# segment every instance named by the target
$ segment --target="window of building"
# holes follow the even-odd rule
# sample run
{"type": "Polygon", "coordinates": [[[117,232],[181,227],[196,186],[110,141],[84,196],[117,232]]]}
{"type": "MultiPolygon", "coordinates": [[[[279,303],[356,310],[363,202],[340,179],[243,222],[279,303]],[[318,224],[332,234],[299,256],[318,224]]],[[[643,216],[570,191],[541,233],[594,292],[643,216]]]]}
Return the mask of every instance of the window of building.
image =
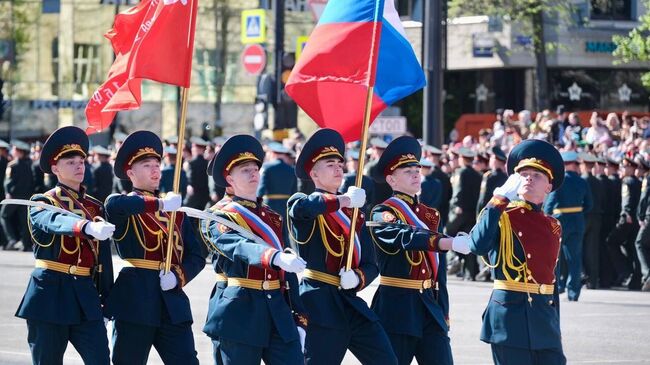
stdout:
{"type": "Polygon", "coordinates": [[[395,0],[397,11],[401,19],[417,21],[422,21],[423,13],[423,0],[395,0]]]}
{"type": "Polygon", "coordinates": [[[634,0],[591,0],[591,7],[590,18],[593,20],[632,20],[632,7],[635,2],[634,0]]]}
{"type": "Polygon", "coordinates": [[[216,61],[219,51],[214,49],[208,49],[205,48],[201,49],[196,49],[195,52],[194,71],[200,86],[205,91],[206,97],[211,97],[215,95],[215,86],[217,82],[217,72],[216,61]]]}
{"type": "Polygon", "coordinates": [[[75,92],[86,96],[87,83],[98,83],[102,81],[102,78],[100,74],[100,46],[95,44],[81,44],[75,43],[74,48],[73,75],[73,80],[75,84],[75,92]]]}

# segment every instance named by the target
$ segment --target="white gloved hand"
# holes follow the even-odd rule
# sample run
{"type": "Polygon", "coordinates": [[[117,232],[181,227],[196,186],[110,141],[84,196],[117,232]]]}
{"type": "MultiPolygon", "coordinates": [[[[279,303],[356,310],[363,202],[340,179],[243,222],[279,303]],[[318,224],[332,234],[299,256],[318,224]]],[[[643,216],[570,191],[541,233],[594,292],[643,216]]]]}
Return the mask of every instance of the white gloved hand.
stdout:
{"type": "Polygon", "coordinates": [[[171,192],[166,194],[165,198],[160,199],[161,204],[161,208],[160,210],[168,212],[177,210],[181,207],[182,203],[182,199],[181,195],[171,192]]]}
{"type": "Polygon", "coordinates": [[[302,351],[304,354],[305,346],[306,332],[303,328],[298,326],[297,329],[301,346],[302,351]]]}
{"type": "Polygon", "coordinates": [[[350,203],[349,208],[360,208],[364,206],[366,199],[366,193],[364,189],[355,187],[356,186],[350,186],[347,191],[344,195],[350,199],[350,203]]]}
{"type": "Polygon", "coordinates": [[[173,272],[171,272],[171,271],[167,273],[166,274],[164,270],[161,270],[159,275],[160,279],[160,285],[162,290],[165,291],[171,290],[177,286],[177,279],[173,272]]]}
{"type": "Polygon", "coordinates": [[[467,254],[471,253],[469,245],[471,241],[467,233],[463,232],[459,232],[456,237],[453,238],[452,245],[452,250],[458,253],[463,254],[467,254]]]}
{"type": "Polygon", "coordinates": [[[103,316],[104,325],[106,328],[110,320],[108,318],[104,317],[103,316]]]}
{"type": "Polygon", "coordinates": [[[306,267],[306,262],[300,257],[292,253],[279,252],[275,256],[272,263],[280,268],[286,272],[297,273],[301,273],[306,267]]]}
{"type": "Polygon", "coordinates": [[[346,289],[351,289],[355,288],[360,284],[360,280],[356,272],[352,270],[347,271],[342,267],[339,273],[340,279],[340,284],[341,288],[346,289]]]}
{"type": "Polygon", "coordinates": [[[514,173],[508,177],[507,181],[501,186],[496,188],[493,194],[502,196],[510,200],[515,200],[518,196],[518,192],[519,188],[523,182],[523,178],[518,173],[514,173]]]}
{"type": "Polygon", "coordinates": [[[93,237],[98,240],[102,241],[110,238],[115,230],[115,225],[109,223],[104,221],[98,221],[96,222],[89,222],[85,225],[84,230],[85,234],[93,237]]]}

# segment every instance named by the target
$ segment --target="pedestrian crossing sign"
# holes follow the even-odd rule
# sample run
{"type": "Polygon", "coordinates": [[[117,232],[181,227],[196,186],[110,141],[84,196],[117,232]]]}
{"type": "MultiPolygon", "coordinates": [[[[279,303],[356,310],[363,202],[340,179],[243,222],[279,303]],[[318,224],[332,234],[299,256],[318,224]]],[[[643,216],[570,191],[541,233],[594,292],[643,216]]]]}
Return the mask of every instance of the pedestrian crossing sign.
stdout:
{"type": "Polygon", "coordinates": [[[266,42],[266,13],[265,9],[250,9],[246,10],[243,10],[241,14],[241,38],[242,44],[249,44],[262,43],[266,42]]]}

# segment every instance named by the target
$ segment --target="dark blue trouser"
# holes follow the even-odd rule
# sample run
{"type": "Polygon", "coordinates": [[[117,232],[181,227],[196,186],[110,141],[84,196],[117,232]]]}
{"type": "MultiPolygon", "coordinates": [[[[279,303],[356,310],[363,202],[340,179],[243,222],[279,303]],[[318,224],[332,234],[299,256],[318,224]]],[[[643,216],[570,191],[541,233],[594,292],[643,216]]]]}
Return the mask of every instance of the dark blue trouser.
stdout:
{"type": "Polygon", "coordinates": [[[560,276],[561,270],[559,262],[556,269],[556,275],[559,279],[559,288],[561,291],[566,288],[569,300],[578,300],[582,285],[581,277],[582,273],[583,242],[584,234],[584,221],[576,222],[570,218],[558,217],[562,227],[562,237],[561,246],[562,254],[566,262],[567,268],[567,277],[560,276]]]}
{"type": "Polygon", "coordinates": [[[165,365],[199,365],[190,322],[175,324],[170,323],[168,318],[165,318],[159,327],[147,326],[118,320],[114,321],[113,344],[113,353],[112,360],[114,365],[146,365],[152,345],[156,349],[165,365]]]}
{"type": "Polygon", "coordinates": [[[388,333],[389,338],[393,349],[397,357],[399,365],[411,365],[414,356],[419,364],[453,365],[453,359],[450,344],[450,340],[446,332],[441,329],[439,324],[434,320],[432,316],[428,315],[426,321],[423,333],[421,338],[402,334],[388,333]]]}
{"type": "Polygon", "coordinates": [[[271,334],[268,347],[259,347],[226,340],[221,338],[217,341],[213,341],[213,345],[216,365],[259,365],[262,359],[266,365],[304,365],[304,359],[299,339],[286,343],[275,330],[271,334]],[[216,356],[218,347],[220,359],[216,356]]]}
{"type": "Polygon", "coordinates": [[[45,322],[33,320],[27,320],[28,334],[28,341],[32,355],[32,361],[34,365],[59,365],[63,364],[63,358],[69,341],[79,353],[85,364],[107,365],[110,363],[108,341],[106,329],[102,320],[90,321],[86,321],[76,325],[61,325],[45,322]]]}
{"type": "Polygon", "coordinates": [[[552,349],[534,350],[491,344],[493,359],[495,365],[566,365],[566,359],[563,353],[562,349],[552,349]]]}
{"type": "Polygon", "coordinates": [[[372,322],[345,302],[345,312],[347,323],[347,329],[336,329],[324,327],[312,323],[308,325],[305,347],[306,365],[324,365],[341,364],[348,348],[363,365],[397,365],[397,360],[391,346],[390,341],[379,321],[372,322]]]}

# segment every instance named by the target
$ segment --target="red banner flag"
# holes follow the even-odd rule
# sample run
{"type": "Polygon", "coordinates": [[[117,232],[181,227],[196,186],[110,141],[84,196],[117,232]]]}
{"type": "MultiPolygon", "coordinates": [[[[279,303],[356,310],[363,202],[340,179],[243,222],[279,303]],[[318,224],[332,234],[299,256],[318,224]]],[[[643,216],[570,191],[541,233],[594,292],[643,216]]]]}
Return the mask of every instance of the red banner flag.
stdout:
{"type": "Polygon", "coordinates": [[[110,125],[117,111],[138,109],[141,104],[141,80],[146,79],[188,88],[190,84],[194,38],[198,0],[143,0],[140,4],[117,15],[113,27],[105,35],[111,42],[116,58],[109,71],[107,79],[95,92],[86,107],[86,115],[88,123],[87,134],[99,132],[110,125]]]}

